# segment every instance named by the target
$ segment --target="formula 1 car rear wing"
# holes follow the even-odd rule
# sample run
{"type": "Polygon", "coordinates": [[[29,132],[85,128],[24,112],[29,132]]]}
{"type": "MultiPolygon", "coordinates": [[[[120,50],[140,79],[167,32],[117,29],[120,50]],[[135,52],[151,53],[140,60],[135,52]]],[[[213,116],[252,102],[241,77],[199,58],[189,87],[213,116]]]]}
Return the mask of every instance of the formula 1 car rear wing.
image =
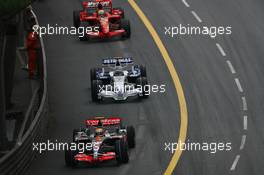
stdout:
{"type": "Polygon", "coordinates": [[[134,62],[132,58],[133,57],[114,57],[110,58],[107,58],[102,60],[102,64],[103,66],[118,67],[124,67],[130,64],[133,64],[134,62]]]}
{"type": "Polygon", "coordinates": [[[98,118],[90,119],[86,120],[86,126],[103,126],[116,125],[120,125],[121,123],[121,118],[115,117],[108,118],[100,117],[96,117],[98,118]]]}
{"type": "Polygon", "coordinates": [[[104,10],[109,9],[113,8],[112,7],[112,1],[110,0],[90,0],[88,1],[84,1],[82,4],[84,9],[89,8],[97,9],[99,4],[101,4],[104,10]]]}

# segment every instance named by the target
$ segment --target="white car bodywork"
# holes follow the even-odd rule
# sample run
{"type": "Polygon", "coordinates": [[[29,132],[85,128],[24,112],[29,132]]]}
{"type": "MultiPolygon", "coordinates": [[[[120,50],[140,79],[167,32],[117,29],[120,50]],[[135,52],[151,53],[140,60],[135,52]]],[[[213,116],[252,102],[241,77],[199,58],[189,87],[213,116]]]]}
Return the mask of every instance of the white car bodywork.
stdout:
{"type": "Polygon", "coordinates": [[[141,96],[142,96],[142,90],[139,88],[138,88],[136,84],[132,83],[128,83],[127,79],[128,73],[128,71],[124,70],[122,71],[114,71],[109,72],[109,74],[111,78],[111,84],[105,85],[103,87],[99,87],[100,89],[98,94],[98,98],[101,99],[102,97],[107,98],[112,98],[115,100],[125,100],[129,97],[138,95],[141,96]],[[117,72],[120,74],[118,75],[116,75],[117,72]]]}

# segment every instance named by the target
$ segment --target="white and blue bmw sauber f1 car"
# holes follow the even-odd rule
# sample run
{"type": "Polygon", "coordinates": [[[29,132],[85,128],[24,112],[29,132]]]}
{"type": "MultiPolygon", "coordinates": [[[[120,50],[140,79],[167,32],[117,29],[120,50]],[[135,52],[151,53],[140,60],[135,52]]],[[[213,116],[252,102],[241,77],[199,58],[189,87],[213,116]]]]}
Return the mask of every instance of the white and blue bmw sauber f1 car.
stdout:
{"type": "Polygon", "coordinates": [[[91,93],[93,101],[99,101],[105,98],[111,98],[115,100],[126,100],[128,97],[137,96],[140,98],[144,98],[148,97],[149,93],[149,87],[146,75],[146,68],[141,65],[133,65],[133,59],[130,57],[115,57],[111,58],[103,59],[102,68],[93,68],[90,70],[91,82],[91,93]]]}

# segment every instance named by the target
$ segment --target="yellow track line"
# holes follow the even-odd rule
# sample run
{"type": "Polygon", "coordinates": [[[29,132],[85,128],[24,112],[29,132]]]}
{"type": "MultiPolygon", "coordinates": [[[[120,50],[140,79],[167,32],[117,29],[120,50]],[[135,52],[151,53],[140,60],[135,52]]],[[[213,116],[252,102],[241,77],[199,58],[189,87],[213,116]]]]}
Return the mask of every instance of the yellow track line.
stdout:
{"type": "MultiPolygon", "coordinates": [[[[175,68],[171,59],[165,47],[157,33],[151,23],[140,8],[136,3],[134,0],[128,0],[129,3],[138,15],[150,33],[161,53],[173,80],[174,85],[178,96],[179,105],[180,109],[180,121],[181,119],[180,127],[180,131],[178,141],[178,143],[182,143],[185,142],[187,133],[188,119],[187,107],[185,98],[182,86],[175,68]]],[[[171,175],[173,172],[177,164],[182,153],[182,150],[178,149],[177,149],[173,155],[171,160],[165,172],[164,171],[164,175],[171,175]]]]}

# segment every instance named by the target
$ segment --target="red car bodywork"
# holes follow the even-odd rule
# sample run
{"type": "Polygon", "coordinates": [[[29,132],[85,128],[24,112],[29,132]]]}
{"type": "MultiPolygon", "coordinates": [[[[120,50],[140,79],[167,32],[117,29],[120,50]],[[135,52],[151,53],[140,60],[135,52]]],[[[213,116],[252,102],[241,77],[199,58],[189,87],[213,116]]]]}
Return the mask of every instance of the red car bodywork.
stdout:
{"type": "Polygon", "coordinates": [[[91,24],[99,25],[100,30],[99,31],[89,32],[86,33],[87,37],[92,38],[110,38],[116,36],[120,36],[124,35],[126,31],[125,30],[120,28],[119,25],[121,24],[117,23],[121,20],[121,16],[119,15],[113,15],[109,13],[106,13],[104,17],[97,16],[97,13],[96,13],[91,16],[85,16],[85,15],[81,17],[82,20],[88,22],[91,24]]]}
{"type": "Polygon", "coordinates": [[[121,124],[121,118],[117,117],[106,118],[102,117],[96,117],[96,119],[89,119],[85,121],[87,126],[98,126],[99,122],[100,121],[103,126],[112,125],[117,125],[121,124]]]}
{"type": "Polygon", "coordinates": [[[82,25],[82,27],[86,27],[88,26],[93,28],[93,30],[91,31],[86,31],[86,36],[84,37],[85,36],[80,37],[81,41],[89,38],[100,38],[98,39],[107,38],[111,38],[115,36],[122,36],[126,38],[130,37],[130,28],[129,21],[124,19],[124,12],[122,8],[113,8],[112,5],[112,0],[91,0],[89,1],[83,2],[83,10],[79,11],[74,11],[73,17],[74,21],[74,25],[77,29],[78,28],[82,25]],[[98,15],[98,5],[100,4],[102,5],[102,9],[105,11],[105,15],[103,17],[98,15]]]}
{"type": "Polygon", "coordinates": [[[89,154],[91,155],[83,154],[78,154],[75,156],[75,160],[82,162],[87,162],[93,164],[100,163],[106,161],[115,160],[116,158],[115,152],[109,152],[105,153],[100,155],[99,154],[97,158],[94,158],[93,155],[89,154]]]}

